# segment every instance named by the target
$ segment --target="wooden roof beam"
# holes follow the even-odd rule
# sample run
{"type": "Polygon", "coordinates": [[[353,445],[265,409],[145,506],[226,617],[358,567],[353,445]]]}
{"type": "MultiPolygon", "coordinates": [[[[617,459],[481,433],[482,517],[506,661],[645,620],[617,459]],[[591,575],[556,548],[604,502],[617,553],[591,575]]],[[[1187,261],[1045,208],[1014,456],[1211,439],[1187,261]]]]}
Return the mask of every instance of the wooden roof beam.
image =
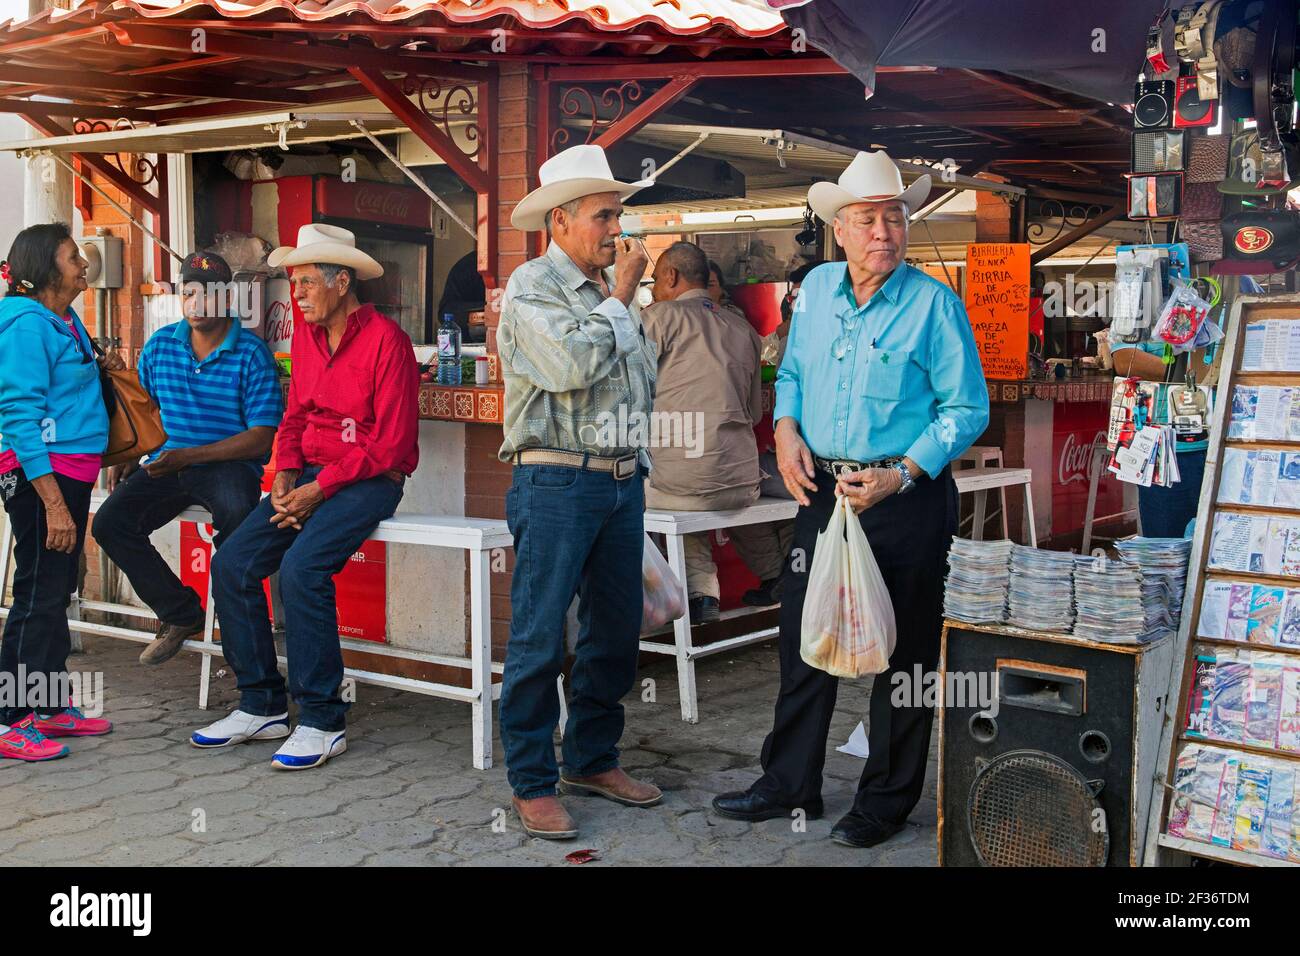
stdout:
{"type": "MultiPolygon", "coordinates": [[[[291,42],[240,36],[229,36],[206,30],[203,50],[208,54],[295,63],[334,70],[344,64],[372,69],[476,81],[486,79],[489,71],[482,67],[434,61],[415,55],[348,45],[291,42]]],[[[109,29],[121,46],[186,53],[191,53],[194,41],[192,21],[186,21],[184,30],[177,30],[148,26],[110,24],[109,29]]],[[[350,28],[340,29],[336,27],[334,32],[351,32],[350,28]]]]}
{"type": "MultiPolygon", "coordinates": [[[[156,79],[83,70],[65,70],[42,68],[40,74],[47,86],[138,94],[152,94],[173,97],[210,98],[216,97],[255,103],[284,104],[302,104],[311,102],[310,95],[293,91],[274,91],[261,87],[230,83],[195,82],[164,78],[156,79]]],[[[0,64],[0,83],[30,85],[32,69],[0,64]]],[[[0,93],[8,92],[0,87],[0,93]]]]}

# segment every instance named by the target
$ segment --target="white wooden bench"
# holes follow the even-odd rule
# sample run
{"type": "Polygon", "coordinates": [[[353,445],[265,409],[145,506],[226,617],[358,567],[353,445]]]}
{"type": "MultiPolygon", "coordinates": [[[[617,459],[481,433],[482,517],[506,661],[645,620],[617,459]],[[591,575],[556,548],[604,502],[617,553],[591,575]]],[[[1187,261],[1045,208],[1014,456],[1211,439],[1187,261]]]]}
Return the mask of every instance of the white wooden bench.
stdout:
{"type": "MultiPolygon", "coordinates": [[[[721,640],[701,647],[693,646],[686,579],[684,536],[691,533],[793,519],[798,509],[798,503],[790,499],[760,498],[756,503],[746,508],[726,511],[673,511],[649,509],[644,514],[645,531],[666,535],[668,564],[682,586],[687,612],[673,623],[674,641],[670,644],[653,639],[655,635],[648,635],[639,642],[642,651],[676,656],[680,693],[682,720],[692,723],[698,722],[698,700],[695,672],[695,659],[770,639],[779,629],[771,627],[721,640]]],[[[745,608],[722,613],[722,620],[753,613],[753,609],[745,608]]]]}
{"type": "MultiPolygon", "coordinates": [[[[500,685],[492,681],[492,673],[501,673],[504,665],[492,662],[490,615],[490,562],[492,550],[514,546],[505,521],[466,517],[400,514],[380,523],[369,539],[395,543],[466,550],[470,559],[470,597],[471,655],[469,659],[400,648],[381,643],[339,637],[342,649],[398,659],[470,670],[470,688],[346,667],[344,674],[360,682],[470,703],[473,739],[473,766],[479,770],[492,767],[492,701],[500,697],[500,685]]],[[[79,621],[80,611],[91,610],[144,619],[157,619],[148,608],[108,602],[84,600],[79,594],[73,596],[69,625],[75,631],[147,643],[157,635],[145,630],[79,621]]],[[[186,641],[183,649],[202,653],[199,707],[207,708],[213,655],[224,655],[220,644],[213,639],[214,611],[210,575],[203,639],[186,641]]],[[[0,539],[0,619],[7,617],[10,609],[2,602],[8,575],[13,538],[7,521],[0,539]]],[[[211,524],[211,515],[204,509],[189,508],[175,520],[211,524]]],[[[108,496],[98,491],[91,498],[92,515],[108,496]]],[[[280,664],[287,662],[283,653],[276,653],[280,664]]]]}

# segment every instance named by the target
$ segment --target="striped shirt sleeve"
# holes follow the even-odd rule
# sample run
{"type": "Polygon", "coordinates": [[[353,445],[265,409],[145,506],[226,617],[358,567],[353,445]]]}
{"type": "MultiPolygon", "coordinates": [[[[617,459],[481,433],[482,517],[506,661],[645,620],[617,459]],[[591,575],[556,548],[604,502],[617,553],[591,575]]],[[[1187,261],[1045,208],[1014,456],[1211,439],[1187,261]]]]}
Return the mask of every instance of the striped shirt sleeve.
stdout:
{"type": "Polygon", "coordinates": [[[279,426],[283,412],[282,393],[275,364],[266,346],[260,345],[250,356],[247,364],[242,394],[242,412],[246,427],[279,426]]]}

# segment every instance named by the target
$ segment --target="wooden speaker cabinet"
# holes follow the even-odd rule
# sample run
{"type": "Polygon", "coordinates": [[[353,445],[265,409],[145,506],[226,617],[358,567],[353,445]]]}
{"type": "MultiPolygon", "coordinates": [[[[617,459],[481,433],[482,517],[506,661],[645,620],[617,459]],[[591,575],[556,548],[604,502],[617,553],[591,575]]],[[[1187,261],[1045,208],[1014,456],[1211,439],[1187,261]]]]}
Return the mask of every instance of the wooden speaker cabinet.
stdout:
{"type": "Polygon", "coordinates": [[[949,620],[942,634],[938,812],[939,862],[945,866],[1134,866],[1141,860],[1171,666],[1171,638],[1145,645],[1109,644],[1063,634],[1046,634],[1005,626],[972,625],[949,620]]]}

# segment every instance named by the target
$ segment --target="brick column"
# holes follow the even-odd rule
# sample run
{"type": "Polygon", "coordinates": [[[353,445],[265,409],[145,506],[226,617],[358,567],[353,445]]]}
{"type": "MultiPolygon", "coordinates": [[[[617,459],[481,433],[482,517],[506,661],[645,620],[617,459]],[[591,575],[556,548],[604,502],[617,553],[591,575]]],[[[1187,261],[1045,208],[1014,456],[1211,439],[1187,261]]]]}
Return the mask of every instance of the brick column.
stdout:
{"type": "MultiPolygon", "coordinates": [[[[532,187],[534,177],[537,95],[526,64],[504,64],[500,66],[496,102],[498,203],[496,279],[503,290],[512,271],[530,258],[530,236],[511,227],[508,214],[532,187]]],[[[501,519],[505,517],[505,495],[511,480],[511,467],[496,458],[503,438],[501,426],[486,424],[465,425],[465,515],[501,519]]],[[[492,625],[494,656],[503,660],[510,619],[509,591],[514,559],[511,555],[505,570],[492,573],[492,625]]],[[[489,351],[496,352],[500,297],[489,294],[485,315],[489,351]]],[[[466,592],[468,601],[468,570],[466,571],[466,592]]]]}

